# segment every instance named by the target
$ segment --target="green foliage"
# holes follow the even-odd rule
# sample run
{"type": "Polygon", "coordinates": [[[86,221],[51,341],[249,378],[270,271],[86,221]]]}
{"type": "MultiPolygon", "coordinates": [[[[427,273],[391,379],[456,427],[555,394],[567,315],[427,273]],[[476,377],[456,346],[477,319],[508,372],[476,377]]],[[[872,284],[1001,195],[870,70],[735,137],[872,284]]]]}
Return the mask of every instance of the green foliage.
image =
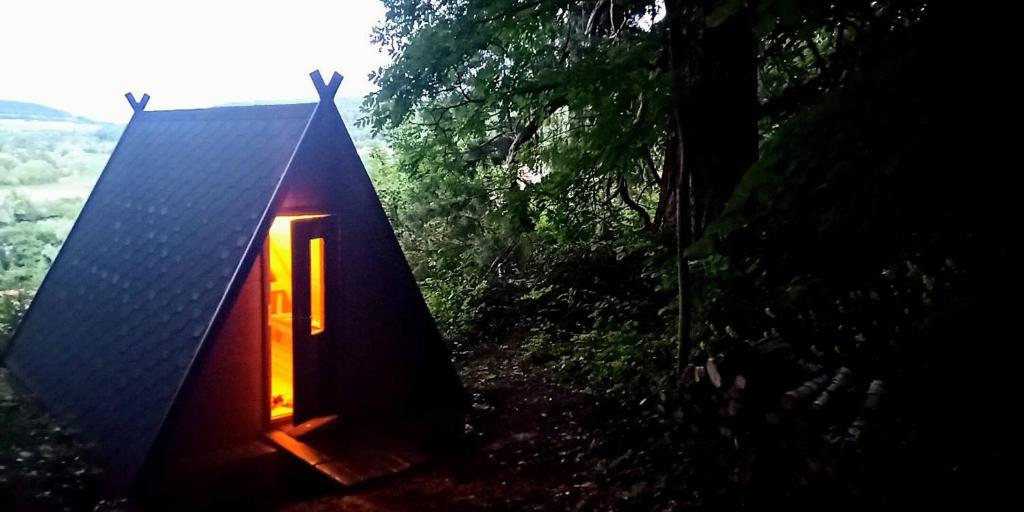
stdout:
{"type": "Polygon", "coordinates": [[[120,134],[122,128],[88,123],[27,121],[22,119],[0,122],[0,350],[5,346],[76,218],[89,191],[120,134]]]}
{"type": "Polygon", "coordinates": [[[951,91],[939,86],[940,47],[923,44],[936,35],[923,32],[897,39],[870,58],[848,84],[826,95],[821,101],[781,125],[765,143],[760,161],[745,175],[723,215],[689,251],[701,278],[699,312],[704,349],[710,352],[728,351],[742,342],[755,345],[769,339],[784,340],[799,357],[861,366],[860,371],[885,375],[915,367],[927,357],[915,349],[926,336],[945,337],[932,329],[979,297],[970,295],[970,285],[985,269],[978,256],[987,214],[973,202],[985,180],[962,181],[954,174],[935,171],[949,167],[956,152],[935,152],[948,145],[949,122],[934,115],[951,91]]]}
{"type": "Polygon", "coordinates": [[[6,185],[30,185],[50,183],[54,182],[62,176],[54,165],[47,161],[43,160],[31,160],[18,164],[6,173],[1,184],[6,185]]]}
{"type": "Polygon", "coordinates": [[[74,218],[81,206],[81,202],[65,202],[53,207],[55,212],[59,212],[64,215],[50,215],[47,208],[29,204],[32,211],[26,216],[26,220],[0,227],[0,289],[33,289],[38,285],[71,227],[74,218]]]}
{"type": "Polygon", "coordinates": [[[18,324],[22,316],[27,309],[32,298],[33,294],[20,290],[5,290],[0,293],[0,354],[4,351],[18,324]]]}
{"type": "Polygon", "coordinates": [[[665,388],[671,375],[674,350],[674,343],[669,332],[650,332],[633,322],[626,322],[613,330],[590,330],[567,337],[569,341],[551,337],[550,329],[537,332],[527,338],[522,348],[525,360],[531,363],[552,366],[562,378],[585,384],[586,391],[598,394],[616,396],[627,394],[652,395],[665,388]]]}
{"type": "Polygon", "coordinates": [[[0,351],[5,346],[47,270],[58,252],[60,246],[81,206],[81,201],[76,199],[59,201],[55,203],[37,204],[12,192],[0,196],[0,351]]]}
{"type": "MultiPolygon", "coordinates": [[[[614,21],[603,8],[593,19],[563,1],[513,2],[482,0],[444,4],[399,0],[386,2],[389,17],[376,33],[377,41],[394,55],[394,63],[375,77],[381,89],[367,100],[367,125],[386,133],[391,151],[379,154],[374,180],[439,327],[457,346],[527,336],[554,354],[551,365],[572,359],[614,370],[621,376],[650,362],[648,341],[663,344],[670,320],[658,317],[672,297],[667,253],[651,232],[643,231],[643,215],[653,217],[658,195],[657,172],[668,107],[667,77],[658,68],[661,32],[650,30],[658,13],[654,3],[622,2],[614,7],[614,21]],[[584,350],[597,339],[606,341],[604,350],[584,350]],[[641,318],[633,326],[622,324],[636,314],[641,318]],[[622,195],[636,201],[629,207],[622,195]]],[[[599,378],[593,381],[595,389],[613,387],[599,378]]]]}
{"type": "Polygon", "coordinates": [[[337,97],[335,103],[353,141],[357,148],[362,148],[373,145],[374,143],[379,142],[370,129],[361,125],[358,121],[363,115],[361,111],[361,107],[363,100],[361,97],[337,97]]]}
{"type": "MultiPolygon", "coordinates": [[[[476,0],[448,3],[390,0],[388,18],[375,37],[396,59],[375,78],[382,89],[367,100],[369,126],[386,133],[391,150],[375,153],[374,179],[439,326],[458,345],[493,339],[525,338],[524,356],[602,392],[649,393],[665,382],[671,369],[675,303],[673,258],[662,238],[643,227],[643,213],[625,203],[622,189],[654,218],[674,93],[664,64],[666,29],[659,2],[503,2],[476,0]]],[[[822,341],[867,339],[866,305],[857,305],[859,320],[825,311],[839,302],[848,313],[850,297],[882,297],[877,289],[894,286],[912,294],[917,282],[887,283],[877,277],[913,265],[932,276],[945,275],[945,256],[925,262],[913,249],[926,238],[922,225],[953,233],[961,227],[935,207],[947,198],[916,201],[930,163],[922,148],[935,143],[937,133],[923,129],[934,106],[927,85],[914,77],[929,67],[916,59],[924,10],[920,1],[821,3],[780,0],[758,3],[752,14],[760,45],[758,83],[762,106],[762,159],[746,174],[725,214],[689,252],[694,261],[698,348],[711,351],[783,336],[808,350],[822,341]]],[[[707,6],[710,27],[746,13],[747,2],[722,1],[707,6]]],[[[885,299],[888,309],[908,302],[885,299]]]]}
{"type": "Polygon", "coordinates": [[[65,178],[85,177],[94,179],[100,172],[121,133],[122,127],[104,124],[15,120],[0,120],[0,191],[4,187],[51,184],[65,178]]]}
{"type": "Polygon", "coordinates": [[[451,174],[410,173],[396,162],[395,152],[375,150],[368,168],[438,325],[457,348],[468,348],[480,342],[526,340],[524,357],[538,364],[550,364],[568,378],[577,379],[604,393],[650,393],[666,378],[671,359],[669,328],[673,309],[667,306],[673,296],[671,255],[646,232],[638,230],[627,212],[605,212],[604,222],[568,229],[551,214],[537,214],[530,197],[534,184],[508,191],[489,193],[482,182],[495,177],[482,174],[473,179],[451,174]]]}
{"type": "Polygon", "coordinates": [[[399,166],[412,177],[433,181],[423,191],[437,191],[439,203],[466,208],[469,218],[452,219],[464,225],[500,216],[508,220],[497,231],[529,230],[540,218],[569,232],[594,228],[593,219],[624,206],[614,198],[621,182],[644,208],[654,209],[657,147],[663,135],[669,98],[666,77],[656,69],[660,48],[659,34],[648,29],[657,9],[634,2],[618,7],[614,38],[606,25],[564,8],[567,2],[551,1],[513,3],[483,0],[447,5],[439,10],[431,2],[390,1],[388,21],[377,31],[377,42],[392,51],[396,61],[375,78],[382,89],[369,97],[367,122],[376,130],[388,130],[399,166]]]}
{"type": "Polygon", "coordinates": [[[19,165],[19,160],[11,155],[0,153],[0,171],[7,171],[19,165]]]}
{"type": "Polygon", "coordinates": [[[459,329],[448,333],[463,343],[491,340],[515,342],[523,339],[523,356],[532,363],[552,366],[561,375],[584,384],[596,392],[607,394],[653,393],[663,384],[671,369],[672,319],[674,308],[666,307],[673,297],[673,274],[664,271],[671,256],[659,245],[635,236],[631,242],[621,239],[555,245],[538,239],[521,265],[487,277],[468,295],[459,297],[454,318],[459,329]]]}

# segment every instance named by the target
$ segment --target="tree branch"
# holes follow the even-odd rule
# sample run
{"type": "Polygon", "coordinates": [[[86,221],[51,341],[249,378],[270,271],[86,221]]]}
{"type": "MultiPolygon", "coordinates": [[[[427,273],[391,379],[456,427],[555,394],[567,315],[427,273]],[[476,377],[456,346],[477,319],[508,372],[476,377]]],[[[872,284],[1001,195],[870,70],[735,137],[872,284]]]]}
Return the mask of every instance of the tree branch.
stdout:
{"type": "Polygon", "coordinates": [[[523,11],[539,6],[544,3],[545,0],[538,0],[526,3],[512,7],[512,8],[475,21],[482,23],[489,23],[498,20],[507,16],[515,15],[523,11]]]}
{"type": "Polygon", "coordinates": [[[506,165],[510,165],[514,160],[520,148],[534,137],[539,130],[542,123],[552,114],[559,109],[568,104],[568,100],[564,97],[558,97],[553,99],[542,109],[542,113],[536,118],[520,130],[515,136],[509,148],[505,163],[506,165]]]}
{"type": "Polygon", "coordinates": [[[619,174],[619,180],[618,195],[620,196],[624,204],[632,210],[637,213],[640,218],[643,228],[648,229],[652,224],[652,220],[650,215],[645,208],[635,201],[631,196],[628,189],[628,185],[623,174],[619,174]]]}

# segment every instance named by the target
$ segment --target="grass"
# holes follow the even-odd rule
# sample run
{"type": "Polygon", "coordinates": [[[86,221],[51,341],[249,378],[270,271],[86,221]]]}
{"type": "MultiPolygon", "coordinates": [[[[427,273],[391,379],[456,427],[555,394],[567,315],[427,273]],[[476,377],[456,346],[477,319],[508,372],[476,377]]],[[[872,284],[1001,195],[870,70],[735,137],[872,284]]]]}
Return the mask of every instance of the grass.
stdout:
{"type": "Polygon", "coordinates": [[[6,369],[0,367],[0,510],[74,510],[91,509],[102,501],[100,470],[86,463],[82,457],[84,447],[75,440],[75,433],[62,426],[52,417],[44,413],[41,407],[31,400],[18,395],[12,387],[10,377],[6,369]]]}

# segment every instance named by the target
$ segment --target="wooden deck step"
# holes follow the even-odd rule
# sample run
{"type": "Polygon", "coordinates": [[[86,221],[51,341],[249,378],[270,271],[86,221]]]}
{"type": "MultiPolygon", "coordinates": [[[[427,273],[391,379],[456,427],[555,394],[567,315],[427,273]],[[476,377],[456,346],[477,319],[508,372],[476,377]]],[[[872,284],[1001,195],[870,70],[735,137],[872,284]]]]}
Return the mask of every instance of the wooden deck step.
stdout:
{"type": "Polygon", "coordinates": [[[275,447],[263,441],[255,441],[249,443],[234,445],[185,458],[177,459],[174,464],[184,472],[197,473],[211,470],[215,471],[231,465],[244,465],[249,464],[253,461],[271,455],[276,451],[275,447]]]}
{"type": "Polygon", "coordinates": [[[272,430],[266,436],[275,444],[287,452],[303,461],[340,484],[350,486],[404,471],[426,460],[425,454],[412,444],[396,436],[364,428],[346,428],[329,420],[316,425],[308,425],[272,430]]]}

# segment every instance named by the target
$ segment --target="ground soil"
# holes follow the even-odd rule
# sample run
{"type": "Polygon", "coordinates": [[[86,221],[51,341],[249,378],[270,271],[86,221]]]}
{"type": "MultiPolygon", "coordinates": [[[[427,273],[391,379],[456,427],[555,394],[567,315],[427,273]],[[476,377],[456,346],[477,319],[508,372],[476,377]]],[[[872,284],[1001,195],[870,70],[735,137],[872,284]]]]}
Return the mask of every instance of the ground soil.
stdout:
{"type": "MultiPolygon", "coordinates": [[[[626,438],[634,436],[631,413],[616,401],[587,394],[555,380],[546,369],[521,363],[514,346],[495,344],[459,356],[463,381],[474,399],[462,439],[423,465],[408,472],[355,489],[342,489],[317,479],[319,475],[295,466],[287,482],[300,482],[270,496],[245,499],[246,508],[303,511],[542,510],[601,510],[650,509],[650,475],[644,474],[643,461],[626,438]]],[[[83,462],[74,440],[34,404],[16,396],[5,383],[0,385],[0,413],[5,414],[0,431],[0,510],[128,510],[149,508],[155,504],[105,495],[99,485],[96,470],[83,462]]],[[[228,494],[210,502],[192,504],[222,508],[238,497],[228,494]]],[[[188,506],[189,502],[177,501],[173,507],[188,506]]],[[[674,501],[659,500],[674,509],[674,501]]]]}

